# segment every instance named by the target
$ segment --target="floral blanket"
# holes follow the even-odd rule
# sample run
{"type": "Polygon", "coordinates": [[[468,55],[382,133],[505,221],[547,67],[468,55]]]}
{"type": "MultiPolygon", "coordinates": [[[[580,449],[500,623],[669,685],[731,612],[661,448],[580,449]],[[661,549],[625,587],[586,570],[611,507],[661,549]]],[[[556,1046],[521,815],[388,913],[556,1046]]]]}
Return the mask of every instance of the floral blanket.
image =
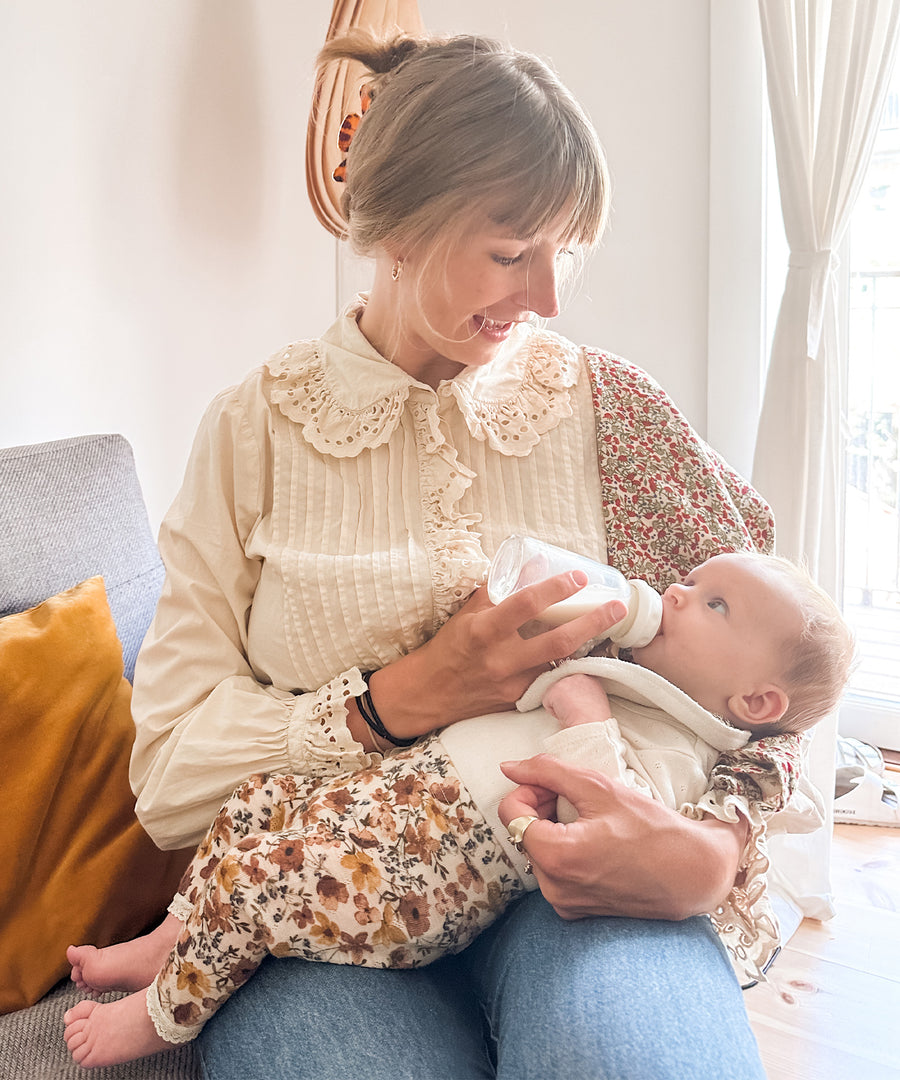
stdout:
{"type": "MultiPolygon", "coordinates": [[[[773,551],[774,522],[771,510],[757,492],[698,436],[659,385],[643,370],[610,353],[585,348],[592,384],[609,561],[628,577],[640,577],[661,590],[707,558],[721,552],[743,550],[773,551]]],[[[805,736],[783,735],[749,743],[739,751],[723,754],[712,773],[712,789],[696,807],[685,808],[694,817],[710,814],[729,821],[743,815],[751,822],[751,834],[743,857],[739,881],[725,903],[712,916],[740,966],[756,976],[778,942],[777,927],[765,894],[765,873],[769,865],[765,842],[765,819],[785,808],[798,783],[805,736]]]]}

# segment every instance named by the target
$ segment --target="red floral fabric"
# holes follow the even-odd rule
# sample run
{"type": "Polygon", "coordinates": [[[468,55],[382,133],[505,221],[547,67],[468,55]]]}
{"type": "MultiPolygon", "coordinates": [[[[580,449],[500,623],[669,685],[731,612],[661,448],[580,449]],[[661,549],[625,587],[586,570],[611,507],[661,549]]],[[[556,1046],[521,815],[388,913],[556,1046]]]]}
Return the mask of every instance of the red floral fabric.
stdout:
{"type": "MultiPolygon", "coordinates": [[[[700,438],[663,390],[646,372],[611,353],[585,348],[596,418],[598,449],[609,562],[628,577],[642,578],[661,591],[709,557],[726,551],[753,550],[769,553],[774,549],[775,529],[772,512],[760,495],[700,438]]],[[[782,810],[794,789],[800,770],[802,736],[785,735],[751,743],[740,751],[722,755],[713,773],[712,786],[726,793],[745,797],[767,814],[782,810]]]]}

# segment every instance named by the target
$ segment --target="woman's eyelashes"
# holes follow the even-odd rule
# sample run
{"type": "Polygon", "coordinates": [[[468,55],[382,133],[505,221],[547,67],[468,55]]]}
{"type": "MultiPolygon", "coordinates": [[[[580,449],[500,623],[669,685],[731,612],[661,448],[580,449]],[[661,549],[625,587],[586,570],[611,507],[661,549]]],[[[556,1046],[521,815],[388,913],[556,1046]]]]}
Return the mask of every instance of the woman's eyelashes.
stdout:
{"type": "MultiPolygon", "coordinates": [[[[499,265],[508,267],[516,264],[522,262],[525,257],[525,252],[521,252],[515,255],[508,255],[496,253],[491,255],[492,260],[499,265]]],[[[556,252],[555,259],[560,260],[569,259],[575,256],[575,252],[571,249],[562,249],[556,252]]]]}

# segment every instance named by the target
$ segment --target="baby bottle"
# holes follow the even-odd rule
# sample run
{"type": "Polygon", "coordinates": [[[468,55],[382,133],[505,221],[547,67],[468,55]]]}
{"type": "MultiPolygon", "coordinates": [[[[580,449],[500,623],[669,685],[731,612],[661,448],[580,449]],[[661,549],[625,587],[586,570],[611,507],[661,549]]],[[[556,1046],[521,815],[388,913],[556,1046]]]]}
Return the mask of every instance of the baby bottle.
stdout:
{"type": "Polygon", "coordinates": [[[662,616],[662,598],[647,582],[636,579],[628,580],[615,568],[529,537],[511,535],[499,546],[490,568],[487,585],[489,599],[496,604],[520,589],[561,573],[580,570],[587,574],[587,584],[577,593],[550,606],[536,617],[539,622],[555,628],[612,600],[622,600],[628,607],[628,614],[603,635],[624,649],[648,644],[658,632],[662,616]]]}

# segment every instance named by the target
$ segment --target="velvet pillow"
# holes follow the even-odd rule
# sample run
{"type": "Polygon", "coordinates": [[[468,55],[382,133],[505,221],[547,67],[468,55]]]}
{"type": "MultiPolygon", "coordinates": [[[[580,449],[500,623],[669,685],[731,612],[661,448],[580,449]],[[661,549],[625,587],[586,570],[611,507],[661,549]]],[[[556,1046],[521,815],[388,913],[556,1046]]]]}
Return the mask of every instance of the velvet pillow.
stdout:
{"type": "Polygon", "coordinates": [[[69,971],[64,954],[67,944],[87,942],[102,945],[136,936],[163,915],[189,857],[189,852],[159,852],[137,821],[127,773],[134,730],[130,712],[131,687],[123,677],[122,652],[100,577],[90,579],[28,611],[0,618],[0,804],[4,815],[0,849],[0,1013],[31,1006],[69,971]]]}

